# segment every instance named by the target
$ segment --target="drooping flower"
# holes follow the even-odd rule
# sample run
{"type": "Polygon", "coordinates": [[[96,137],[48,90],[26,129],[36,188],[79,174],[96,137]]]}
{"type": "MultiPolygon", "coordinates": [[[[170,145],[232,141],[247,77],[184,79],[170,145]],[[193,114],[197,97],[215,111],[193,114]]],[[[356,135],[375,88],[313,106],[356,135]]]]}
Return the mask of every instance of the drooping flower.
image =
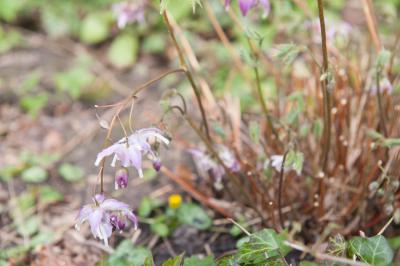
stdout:
{"type": "Polygon", "coordinates": [[[130,208],[127,204],[114,199],[105,199],[104,194],[96,194],[93,199],[93,204],[89,204],[85,205],[80,209],[75,227],[79,232],[80,225],[86,221],[88,221],[90,226],[91,231],[94,237],[103,240],[105,245],[108,246],[108,239],[111,235],[113,230],[124,230],[127,220],[130,220],[135,230],[136,230],[138,225],[136,216],[135,216],[130,208]]]}
{"type": "MultiPolygon", "coordinates": [[[[197,168],[200,173],[200,175],[204,176],[208,175],[215,180],[215,184],[217,185],[221,183],[222,179],[225,174],[225,168],[209,155],[201,150],[195,149],[188,149],[189,153],[191,153],[194,159],[197,168]]],[[[238,162],[232,152],[226,147],[222,145],[215,146],[218,154],[225,166],[233,172],[237,172],[240,171],[240,166],[238,162]]]]}
{"type": "Polygon", "coordinates": [[[104,158],[112,154],[115,154],[111,164],[112,167],[115,167],[116,162],[118,159],[123,167],[128,167],[132,166],[137,169],[138,173],[141,178],[143,177],[142,162],[142,156],[147,155],[150,160],[154,162],[159,162],[159,158],[149,142],[150,138],[153,138],[162,142],[167,145],[169,144],[169,140],[162,135],[162,131],[156,128],[147,128],[138,130],[134,133],[128,137],[122,139],[116,143],[101,151],[97,156],[95,164],[97,167],[104,158]]]}
{"type": "Polygon", "coordinates": [[[128,184],[128,170],[125,168],[120,168],[115,174],[115,189],[117,190],[121,188],[126,188],[128,184]]]}
{"type": "MultiPolygon", "coordinates": [[[[380,93],[385,94],[383,93],[391,94],[393,91],[393,86],[391,82],[386,78],[382,78],[384,79],[380,80],[380,93]]],[[[378,91],[376,84],[374,83],[370,90],[371,94],[376,95],[377,95],[378,91]]]]}
{"type": "MultiPolygon", "coordinates": [[[[269,0],[238,0],[238,4],[241,12],[243,16],[246,16],[251,9],[256,7],[261,6],[261,8],[263,8],[265,18],[268,15],[270,11],[270,4],[269,0]]],[[[228,9],[229,9],[231,4],[231,0],[225,0],[225,8],[228,9]]]]}
{"type": "MultiPolygon", "coordinates": [[[[348,38],[353,28],[350,24],[344,21],[337,21],[327,20],[325,21],[326,31],[326,36],[327,40],[331,43],[335,41],[335,37],[336,38],[340,36],[346,39],[348,38]]],[[[320,22],[317,18],[316,20],[308,21],[305,23],[305,27],[311,31],[312,35],[313,42],[317,43],[321,43],[321,31],[320,22]]]]}
{"type": "Polygon", "coordinates": [[[133,1],[126,1],[114,4],[112,8],[117,18],[117,24],[120,29],[124,28],[127,24],[137,22],[141,23],[144,22],[144,16],[145,6],[146,4],[144,0],[140,0],[135,2],[133,1]]]}

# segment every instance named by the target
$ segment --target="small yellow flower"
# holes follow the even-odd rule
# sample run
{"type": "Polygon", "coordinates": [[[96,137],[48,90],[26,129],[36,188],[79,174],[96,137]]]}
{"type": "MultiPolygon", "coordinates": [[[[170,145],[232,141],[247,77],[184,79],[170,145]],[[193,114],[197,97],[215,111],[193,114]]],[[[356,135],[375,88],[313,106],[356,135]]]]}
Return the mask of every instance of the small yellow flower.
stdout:
{"type": "Polygon", "coordinates": [[[178,194],[173,194],[171,195],[170,195],[168,199],[169,205],[170,208],[175,209],[179,207],[181,205],[182,201],[182,197],[178,194]]]}

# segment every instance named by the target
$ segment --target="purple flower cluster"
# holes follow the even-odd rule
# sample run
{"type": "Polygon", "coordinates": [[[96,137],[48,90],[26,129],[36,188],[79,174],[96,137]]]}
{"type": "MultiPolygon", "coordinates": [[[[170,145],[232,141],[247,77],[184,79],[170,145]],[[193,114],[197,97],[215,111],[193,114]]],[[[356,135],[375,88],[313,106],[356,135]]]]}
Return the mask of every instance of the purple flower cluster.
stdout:
{"type": "Polygon", "coordinates": [[[128,221],[132,223],[135,230],[137,229],[137,219],[130,208],[127,204],[114,199],[105,199],[104,194],[96,194],[93,199],[93,204],[84,205],[80,210],[77,218],[77,222],[75,226],[78,231],[80,229],[80,225],[86,221],[88,221],[90,226],[91,231],[94,237],[103,240],[105,245],[108,246],[108,239],[114,230],[122,231],[125,228],[128,221]]]}
{"type": "Polygon", "coordinates": [[[142,161],[144,155],[148,156],[150,160],[152,160],[154,168],[160,171],[161,165],[159,158],[149,142],[151,138],[158,140],[162,142],[167,145],[169,144],[169,140],[163,136],[161,130],[154,128],[147,128],[138,130],[127,138],[124,138],[100,152],[97,156],[95,163],[97,167],[104,158],[110,155],[115,154],[111,164],[112,167],[115,167],[117,161],[120,161],[122,166],[126,168],[133,166],[137,170],[140,177],[143,178],[142,161]]]}
{"type": "Polygon", "coordinates": [[[117,24],[120,29],[124,28],[127,24],[136,22],[141,23],[145,22],[144,21],[144,14],[146,3],[144,0],[140,0],[135,2],[131,1],[127,1],[114,4],[112,8],[117,18],[117,24]]]}
{"type": "MultiPolygon", "coordinates": [[[[237,0],[241,12],[243,16],[246,16],[251,9],[254,8],[261,6],[264,12],[264,16],[268,16],[269,13],[271,8],[269,0],[237,0]]],[[[231,0],[225,0],[225,8],[229,9],[231,4],[231,0]]]]}
{"type": "MultiPolygon", "coordinates": [[[[215,182],[215,184],[220,184],[224,175],[225,175],[225,171],[224,167],[220,164],[208,154],[198,149],[189,149],[188,152],[192,154],[195,163],[200,175],[205,176],[210,176],[215,182]]],[[[220,144],[217,148],[218,155],[221,159],[225,166],[233,172],[237,172],[240,171],[240,166],[237,160],[231,151],[226,147],[220,144]]]]}
{"type": "MultiPolygon", "coordinates": [[[[159,141],[167,145],[169,144],[169,140],[163,136],[162,131],[156,128],[146,128],[138,130],[131,135],[123,139],[101,151],[97,156],[95,164],[97,167],[105,157],[115,154],[110,166],[115,167],[117,161],[120,161],[122,167],[115,172],[115,189],[127,188],[128,182],[128,167],[132,166],[137,170],[140,177],[143,177],[142,163],[143,155],[151,160],[154,168],[158,171],[161,169],[162,165],[155,148],[151,143],[159,141]]],[[[107,247],[108,245],[108,239],[114,230],[123,231],[126,227],[129,220],[132,224],[136,231],[137,227],[137,219],[130,208],[128,204],[119,201],[111,198],[107,200],[103,194],[98,194],[93,197],[93,204],[84,205],[80,210],[77,219],[76,228],[78,231],[81,224],[88,221],[93,236],[102,240],[107,247]]]]}

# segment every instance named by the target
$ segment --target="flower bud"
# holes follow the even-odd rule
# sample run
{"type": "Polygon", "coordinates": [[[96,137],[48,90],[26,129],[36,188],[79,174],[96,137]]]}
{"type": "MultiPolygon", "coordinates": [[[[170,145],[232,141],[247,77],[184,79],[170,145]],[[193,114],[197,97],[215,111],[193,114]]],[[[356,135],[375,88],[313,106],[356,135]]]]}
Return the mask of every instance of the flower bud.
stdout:
{"type": "Polygon", "coordinates": [[[158,172],[159,172],[162,166],[161,161],[157,160],[153,162],[153,168],[158,172]]]}
{"type": "Polygon", "coordinates": [[[121,168],[116,172],[115,177],[115,189],[117,190],[121,188],[126,188],[128,183],[128,170],[125,168],[121,168]]]}

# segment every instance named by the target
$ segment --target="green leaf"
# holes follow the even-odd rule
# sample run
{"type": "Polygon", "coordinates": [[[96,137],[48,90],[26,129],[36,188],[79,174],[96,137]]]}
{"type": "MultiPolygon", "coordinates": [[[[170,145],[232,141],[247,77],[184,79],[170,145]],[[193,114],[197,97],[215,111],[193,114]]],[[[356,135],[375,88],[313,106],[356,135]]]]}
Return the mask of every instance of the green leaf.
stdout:
{"type": "Polygon", "coordinates": [[[60,174],[66,181],[73,182],[81,180],[84,176],[84,172],[82,168],[78,166],[73,165],[68,163],[63,163],[59,168],[59,172],[60,174]]]}
{"type": "Polygon", "coordinates": [[[0,169],[0,180],[4,181],[8,181],[10,180],[16,175],[20,172],[21,169],[22,168],[14,165],[6,165],[1,168],[0,169]]]}
{"type": "Polygon", "coordinates": [[[37,232],[41,223],[41,218],[38,216],[32,216],[27,219],[24,220],[22,224],[20,224],[17,228],[18,233],[22,235],[23,236],[31,236],[37,232]]]}
{"type": "Polygon", "coordinates": [[[44,205],[54,203],[59,201],[63,199],[63,195],[55,189],[50,186],[43,186],[45,187],[41,187],[39,193],[39,200],[42,205],[44,205]]]}
{"type": "Polygon", "coordinates": [[[78,98],[81,94],[82,89],[89,86],[95,79],[92,73],[84,66],[75,66],[67,71],[59,73],[55,76],[55,83],[57,90],[66,92],[73,98],[78,98]]]}
{"type": "Polygon", "coordinates": [[[310,261],[302,261],[301,263],[300,261],[300,266],[318,266],[318,264],[310,261]]]}
{"type": "Polygon", "coordinates": [[[299,53],[303,50],[303,48],[294,44],[290,43],[291,44],[281,44],[276,46],[275,49],[276,47],[275,57],[280,60],[287,66],[291,65],[297,57],[299,53]]]}
{"type": "Polygon", "coordinates": [[[348,250],[351,256],[355,255],[362,261],[370,264],[376,266],[381,266],[387,265],[392,262],[394,254],[387,240],[382,235],[378,235],[373,237],[368,238],[360,237],[354,237],[349,241],[348,250]]]}
{"type": "Polygon", "coordinates": [[[277,234],[274,230],[270,229],[263,229],[262,231],[252,234],[249,241],[241,246],[238,252],[237,257],[237,261],[240,263],[249,263],[251,262],[258,265],[257,263],[265,263],[267,259],[276,257],[280,255],[286,255],[290,251],[290,247],[289,247],[284,244],[285,238],[282,234],[277,234]]]}
{"type": "Polygon", "coordinates": [[[183,266],[214,266],[218,265],[214,262],[214,260],[213,256],[208,256],[204,258],[199,258],[195,256],[191,256],[191,257],[185,259],[184,262],[183,266]]]}
{"type": "Polygon", "coordinates": [[[20,104],[21,108],[33,117],[36,117],[41,109],[47,104],[48,100],[48,95],[46,92],[42,92],[35,95],[26,96],[24,97],[20,100],[20,104]]]}
{"type": "Polygon", "coordinates": [[[24,6],[26,1],[24,0],[0,0],[0,18],[6,20],[7,22],[11,22],[15,20],[17,17],[18,13],[22,10],[24,6]]]}
{"type": "Polygon", "coordinates": [[[140,203],[138,210],[138,215],[141,217],[148,217],[153,209],[152,199],[148,197],[143,197],[143,198],[140,203]]]}
{"type": "Polygon", "coordinates": [[[192,203],[186,203],[181,205],[177,212],[177,217],[180,223],[187,224],[191,225],[199,229],[203,230],[208,228],[212,225],[212,221],[211,219],[207,214],[199,205],[192,203]]]}
{"type": "Polygon", "coordinates": [[[184,254],[182,252],[182,254],[169,259],[161,265],[164,266],[181,266],[182,264],[184,254]]]}
{"type": "Polygon", "coordinates": [[[124,34],[118,36],[112,43],[108,51],[108,59],[115,67],[120,68],[125,68],[130,66],[134,64],[137,58],[139,48],[139,44],[137,39],[130,34],[124,34]]]}
{"type": "Polygon", "coordinates": [[[155,266],[154,261],[152,256],[150,254],[150,256],[146,258],[144,262],[144,266],[155,266]]]}
{"type": "Polygon", "coordinates": [[[120,243],[116,249],[110,256],[108,259],[108,264],[114,266],[129,266],[131,265],[136,266],[140,266],[144,264],[145,260],[151,256],[151,252],[149,249],[142,247],[134,247],[130,240],[125,240],[120,243]]]}
{"type": "Polygon", "coordinates": [[[160,222],[156,222],[156,223],[151,224],[150,228],[152,229],[150,230],[161,237],[167,237],[169,234],[170,233],[169,228],[165,223],[160,222]]]}
{"type": "Polygon", "coordinates": [[[41,167],[37,166],[33,166],[23,171],[21,176],[23,181],[34,183],[39,183],[45,181],[48,175],[47,171],[45,170],[41,167]]]}
{"type": "Polygon", "coordinates": [[[108,20],[103,13],[94,13],[90,14],[83,19],[80,34],[80,38],[84,43],[91,44],[95,44],[99,43],[103,41],[108,37],[109,31],[109,25],[108,20]]]}

